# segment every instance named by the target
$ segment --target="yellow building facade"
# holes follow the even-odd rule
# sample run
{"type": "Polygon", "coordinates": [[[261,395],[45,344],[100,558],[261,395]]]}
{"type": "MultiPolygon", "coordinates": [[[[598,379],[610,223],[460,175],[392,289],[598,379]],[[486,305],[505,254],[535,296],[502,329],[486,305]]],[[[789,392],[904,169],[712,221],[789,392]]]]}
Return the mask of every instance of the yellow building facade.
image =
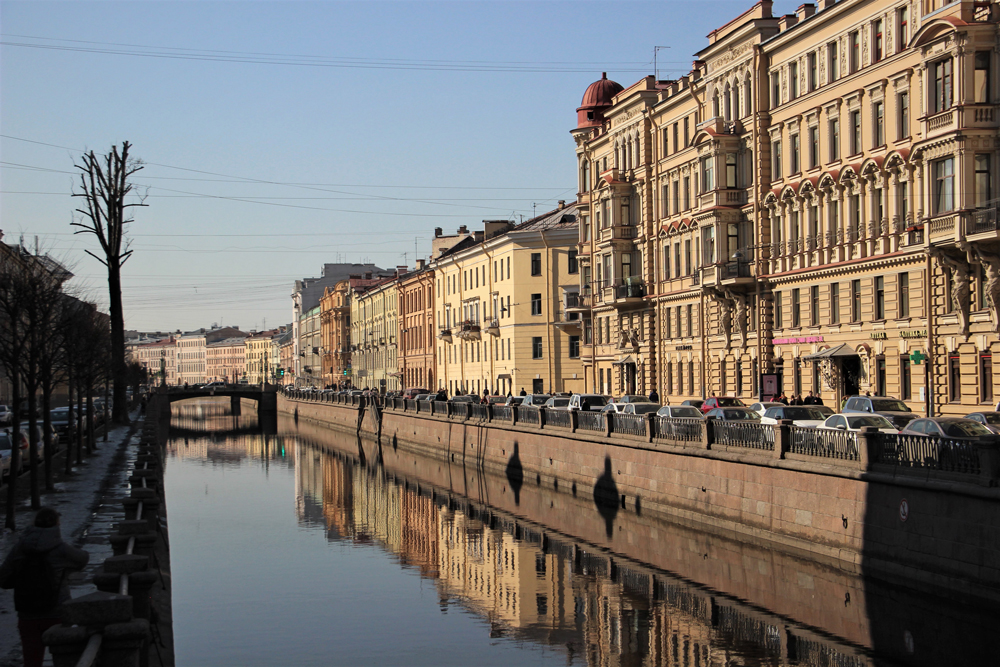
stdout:
{"type": "Polygon", "coordinates": [[[435,314],[438,332],[436,388],[444,388],[449,395],[464,393],[498,393],[579,391],[583,389],[583,372],[579,352],[583,333],[582,318],[575,312],[567,312],[566,304],[577,298],[579,291],[577,255],[577,207],[560,204],[560,208],[518,225],[502,221],[485,221],[484,230],[462,240],[432,260],[435,278],[435,314]]]}
{"type": "Polygon", "coordinates": [[[398,391],[402,388],[398,366],[397,344],[398,322],[398,282],[396,278],[387,278],[369,286],[356,285],[350,301],[351,357],[354,387],[376,389],[383,393],[389,391],[398,391]]]}
{"type": "Polygon", "coordinates": [[[647,77],[627,89],[605,78],[587,89],[574,130],[579,168],[581,292],[577,310],[586,320],[583,355],[588,387],[606,393],[658,390],[665,403],[713,395],[819,394],[830,405],[855,392],[897,396],[919,412],[966,414],[972,406],[995,404],[992,359],[1000,318],[1000,248],[995,197],[998,135],[995,6],[967,3],[860,1],[802,5],[794,15],[772,17],[770,2],[761,2],[712,33],[689,74],[669,82],[647,77]]]}

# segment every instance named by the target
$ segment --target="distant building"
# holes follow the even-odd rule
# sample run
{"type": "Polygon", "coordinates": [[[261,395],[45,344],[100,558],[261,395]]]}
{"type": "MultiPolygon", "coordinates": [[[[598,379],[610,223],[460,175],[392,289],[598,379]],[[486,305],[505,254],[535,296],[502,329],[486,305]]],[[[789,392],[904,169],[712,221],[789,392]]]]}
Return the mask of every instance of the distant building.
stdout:
{"type": "Polygon", "coordinates": [[[399,328],[398,345],[399,372],[403,388],[435,388],[436,369],[435,354],[437,333],[434,322],[435,298],[434,271],[426,265],[424,260],[418,260],[416,270],[405,274],[398,281],[398,323],[399,328]]]}
{"type": "Polygon", "coordinates": [[[213,382],[219,381],[224,382],[235,383],[245,376],[245,365],[246,345],[244,336],[220,340],[206,345],[206,382],[213,382]]]}
{"type": "Polygon", "coordinates": [[[150,384],[162,384],[173,385],[177,383],[176,370],[176,340],[172,335],[162,339],[130,344],[129,358],[138,363],[146,369],[150,384]]]}
{"type": "Polygon", "coordinates": [[[353,287],[351,299],[351,327],[353,382],[356,387],[377,389],[382,392],[399,390],[401,386],[398,372],[396,338],[398,333],[397,306],[398,299],[397,278],[390,277],[370,285],[359,284],[353,287]]]}
{"type": "Polygon", "coordinates": [[[176,341],[177,371],[177,384],[192,384],[205,383],[207,375],[207,364],[206,359],[207,345],[228,338],[245,338],[248,334],[233,327],[224,327],[207,331],[203,329],[193,332],[182,334],[176,341]]]}

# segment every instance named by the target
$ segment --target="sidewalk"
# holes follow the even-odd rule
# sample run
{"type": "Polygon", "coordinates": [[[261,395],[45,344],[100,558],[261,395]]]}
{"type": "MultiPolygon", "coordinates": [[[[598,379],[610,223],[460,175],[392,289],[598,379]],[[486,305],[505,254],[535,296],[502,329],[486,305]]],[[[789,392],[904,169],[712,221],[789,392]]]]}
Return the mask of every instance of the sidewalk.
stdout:
{"type": "MultiPolygon", "coordinates": [[[[98,436],[97,451],[85,459],[81,466],[74,466],[74,476],[56,483],[54,492],[42,493],[42,505],[56,508],[61,514],[62,537],[65,541],[90,552],[90,563],[84,571],[71,575],[69,584],[74,598],[97,590],[91,583],[94,572],[112,552],[108,537],[114,523],[124,518],[123,509],[117,499],[127,497],[129,492],[127,474],[140,437],[142,423],[136,410],[130,416],[133,425],[113,428],[108,434],[108,442],[98,436]]],[[[13,591],[0,590],[0,667],[19,667],[22,663],[21,647],[17,629],[17,617],[13,604],[13,591]]],[[[32,521],[34,514],[30,509],[30,501],[26,499],[17,510],[18,532],[3,531],[0,541],[0,558],[5,557],[20,536],[20,531],[32,521]]],[[[20,484],[28,483],[25,475],[20,484]]]]}

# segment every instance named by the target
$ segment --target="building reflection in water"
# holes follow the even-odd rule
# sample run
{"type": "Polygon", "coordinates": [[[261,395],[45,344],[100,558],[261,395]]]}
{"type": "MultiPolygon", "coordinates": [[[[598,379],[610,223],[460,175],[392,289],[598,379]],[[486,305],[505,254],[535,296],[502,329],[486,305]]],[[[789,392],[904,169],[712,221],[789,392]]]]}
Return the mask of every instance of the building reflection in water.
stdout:
{"type": "MultiPolygon", "coordinates": [[[[308,424],[283,423],[277,435],[264,435],[252,412],[234,418],[225,403],[194,402],[174,406],[167,454],[215,466],[294,467],[296,514],[301,525],[323,530],[328,539],[379,548],[436,586],[442,613],[454,604],[488,622],[491,635],[561,650],[568,664],[603,666],[725,667],[740,665],[860,667],[888,664],[868,654],[874,638],[888,632],[900,647],[892,657],[900,664],[939,664],[947,651],[962,659],[959,664],[978,664],[988,646],[978,612],[930,607],[924,598],[868,583],[852,574],[790,559],[759,560],[752,545],[743,549],[699,543],[699,534],[642,517],[622,516],[613,541],[598,543],[606,528],[598,513],[590,536],[583,538],[524,519],[526,515],[550,523],[573,513],[596,512],[590,501],[559,493],[560,515],[524,514],[525,498],[503,507],[501,500],[485,503],[482,498],[499,498],[509,480],[501,475],[494,480],[446,463],[386,450],[386,467],[361,462],[359,442],[308,424]],[[913,660],[911,633],[935,629],[944,637],[965,637],[934,655],[913,660]],[[887,622],[867,618],[858,603],[864,597],[885,609],[887,622]],[[770,586],[775,594],[765,603],[750,594],[770,586]],[[712,569],[697,569],[689,556],[710,565],[709,552],[717,559],[712,569]],[[474,494],[463,474],[476,476],[477,500],[465,496],[474,494]],[[710,572],[723,572],[722,578],[708,579],[710,572]],[[797,599],[787,581],[797,583],[797,599]],[[652,541],[638,546],[646,532],[652,541]],[[447,491],[466,487],[465,495],[447,491]],[[712,581],[711,588],[691,582],[712,581]],[[664,571],[664,563],[682,575],[664,571]]],[[[540,491],[531,488],[528,504],[537,508],[540,491]]],[[[553,525],[582,526],[586,523],[565,521],[553,525]]]]}

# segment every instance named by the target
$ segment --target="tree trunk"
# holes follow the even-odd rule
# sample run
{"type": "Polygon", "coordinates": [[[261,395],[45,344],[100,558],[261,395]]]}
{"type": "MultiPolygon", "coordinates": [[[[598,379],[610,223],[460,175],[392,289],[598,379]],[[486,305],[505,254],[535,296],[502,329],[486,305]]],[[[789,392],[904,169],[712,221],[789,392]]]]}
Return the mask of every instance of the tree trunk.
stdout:
{"type": "Polygon", "coordinates": [[[40,510],[39,469],[38,463],[39,459],[38,447],[39,443],[38,434],[37,402],[36,388],[28,387],[28,398],[29,459],[30,465],[30,505],[32,510],[40,510]]]}
{"type": "Polygon", "coordinates": [[[74,403],[74,375],[71,371],[68,376],[68,419],[66,437],[65,474],[70,475],[72,471],[73,448],[74,438],[76,431],[76,422],[79,420],[74,403]]]}
{"type": "Polygon", "coordinates": [[[86,383],[81,381],[77,388],[77,401],[78,405],[76,443],[77,441],[77,465],[82,465],[83,461],[83,437],[84,407],[83,391],[86,389],[86,383]]]}
{"type": "Polygon", "coordinates": [[[54,491],[54,486],[53,455],[56,444],[53,440],[52,433],[50,408],[51,410],[51,398],[52,390],[51,383],[44,383],[42,397],[43,423],[44,460],[45,464],[44,479],[45,487],[46,491],[54,491]]]}
{"type": "Polygon", "coordinates": [[[16,517],[15,513],[16,501],[16,491],[19,471],[21,466],[20,427],[21,412],[20,407],[20,374],[15,370],[11,373],[12,395],[12,442],[11,465],[7,491],[7,502],[5,518],[5,527],[11,531],[16,530],[16,517]]]}
{"type": "Polygon", "coordinates": [[[125,351],[124,329],[120,267],[120,262],[116,260],[108,262],[109,306],[111,325],[111,343],[113,387],[112,420],[117,424],[129,424],[129,419],[126,392],[128,384],[125,351]]]}
{"type": "Polygon", "coordinates": [[[86,399],[87,407],[87,449],[88,455],[92,455],[96,448],[95,428],[94,419],[93,390],[93,384],[88,381],[88,391],[86,399]]]}

